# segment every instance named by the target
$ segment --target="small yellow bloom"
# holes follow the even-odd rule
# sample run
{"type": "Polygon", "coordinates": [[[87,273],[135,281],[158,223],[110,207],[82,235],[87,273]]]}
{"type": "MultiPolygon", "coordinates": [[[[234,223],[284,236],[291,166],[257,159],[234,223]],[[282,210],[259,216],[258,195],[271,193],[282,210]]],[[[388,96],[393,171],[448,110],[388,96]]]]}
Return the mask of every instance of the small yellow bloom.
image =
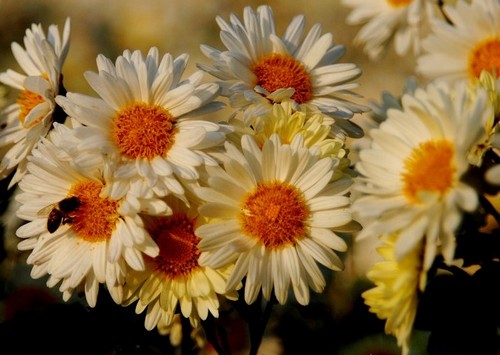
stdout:
{"type": "Polygon", "coordinates": [[[368,271],[367,276],[376,286],[364,292],[362,296],[369,307],[370,312],[374,313],[381,319],[386,319],[385,328],[386,333],[394,335],[397,339],[398,345],[402,347],[403,354],[408,354],[412,329],[416,314],[419,292],[425,288],[426,274],[422,270],[422,262],[421,257],[422,247],[415,248],[398,261],[395,257],[395,244],[398,234],[382,237],[383,245],[377,249],[383,260],[377,263],[368,271]]]}

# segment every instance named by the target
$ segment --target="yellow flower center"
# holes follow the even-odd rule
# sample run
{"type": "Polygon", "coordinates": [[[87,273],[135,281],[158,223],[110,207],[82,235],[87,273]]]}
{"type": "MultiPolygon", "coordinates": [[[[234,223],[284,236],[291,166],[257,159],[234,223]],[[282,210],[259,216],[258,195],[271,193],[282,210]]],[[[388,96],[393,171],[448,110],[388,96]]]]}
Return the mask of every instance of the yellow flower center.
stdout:
{"type": "MultiPolygon", "coordinates": [[[[44,102],[45,100],[41,95],[34,93],[24,88],[19,94],[17,99],[17,103],[19,106],[19,118],[20,122],[24,125],[25,120],[27,116],[31,111],[35,107],[40,104],[44,102]]],[[[42,120],[43,116],[40,116],[30,124],[30,126],[24,128],[31,128],[37,124],[42,120]]]]}
{"type": "Polygon", "coordinates": [[[296,240],[303,238],[306,235],[308,227],[307,220],[309,218],[310,212],[301,192],[292,185],[280,182],[265,182],[258,185],[255,190],[246,196],[242,205],[240,216],[240,221],[244,233],[249,236],[257,239],[268,248],[278,248],[287,244],[295,244],[296,240]]]}
{"type": "Polygon", "coordinates": [[[390,6],[394,7],[398,7],[405,6],[409,5],[413,0],[387,0],[390,6]]]}
{"type": "Polygon", "coordinates": [[[257,78],[256,84],[262,87],[271,93],[279,89],[294,88],[295,90],[292,99],[301,104],[311,100],[312,96],[312,84],[309,74],[301,62],[289,56],[281,54],[272,54],[263,58],[253,66],[253,71],[257,78]]]}
{"type": "Polygon", "coordinates": [[[103,185],[98,182],[89,180],[80,182],[72,186],[69,192],[69,196],[75,196],[80,200],[80,205],[71,222],[71,227],[80,239],[90,242],[101,242],[109,240],[115,228],[119,215],[117,211],[119,202],[106,199],[99,196],[103,185]]]}
{"type": "Polygon", "coordinates": [[[151,260],[155,265],[156,270],[163,273],[166,278],[171,279],[189,276],[195,269],[199,268],[198,259],[201,253],[197,247],[200,240],[194,233],[194,227],[195,221],[191,219],[184,213],[175,213],[171,216],[155,218],[153,222],[146,227],[148,231],[157,244],[160,250],[159,255],[151,260]]]}
{"type": "Polygon", "coordinates": [[[136,102],[118,112],[113,121],[113,134],[115,142],[122,154],[131,159],[138,159],[142,158],[150,160],[158,156],[165,156],[173,144],[175,139],[175,119],[162,107],[155,105],[151,105],[140,102],[136,102]]]}
{"type": "Polygon", "coordinates": [[[420,200],[417,193],[424,191],[436,192],[442,195],[451,187],[454,182],[454,176],[456,169],[453,163],[453,144],[447,140],[438,140],[436,141],[430,141],[422,143],[412,151],[411,155],[404,161],[405,171],[402,175],[404,186],[403,191],[406,197],[412,202],[418,203],[420,200]]]}
{"type": "MultiPolygon", "coordinates": [[[[16,101],[19,107],[19,118],[20,122],[24,125],[25,120],[27,116],[33,108],[42,103],[46,100],[40,95],[32,92],[26,89],[25,89],[20,92],[16,101]]],[[[43,119],[43,115],[35,119],[29,126],[24,128],[31,128],[39,123],[43,119]]],[[[48,81],[48,76],[45,72],[40,76],[48,81]]]]}
{"type": "Polygon", "coordinates": [[[482,70],[486,70],[492,74],[498,74],[500,71],[500,37],[494,37],[483,41],[477,44],[475,48],[471,51],[469,59],[469,74],[472,79],[479,78],[482,70]]]}

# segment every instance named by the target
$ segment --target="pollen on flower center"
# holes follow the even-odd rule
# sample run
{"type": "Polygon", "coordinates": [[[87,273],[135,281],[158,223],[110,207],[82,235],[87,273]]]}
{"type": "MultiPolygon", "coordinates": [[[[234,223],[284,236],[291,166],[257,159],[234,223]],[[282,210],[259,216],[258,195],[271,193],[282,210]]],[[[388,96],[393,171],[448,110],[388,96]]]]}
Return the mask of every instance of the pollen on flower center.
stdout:
{"type": "Polygon", "coordinates": [[[155,218],[153,222],[146,228],[159,247],[160,253],[156,258],[152,259],[155,265],[155,269],[163,273],[166,278],[173,279],[180,277],[186,277],[195,269],[199,268],[198,261],[201,252],[198,250],[197,246],[200,240],[194,233],[194,221],[188,217],[185,213],[175,213],[171,216],[155,218]]]}
{"type": "Polygon", "coordinates": [[[500,37],[495,37],[483,41],[478,44],[471,52],[469,60],[469,73],[472,78],[478,78],[483,70],[490,72],[492,74],[498,74],[500,71],[500,37]]]}
{"type": "MultiPolygon", "coordinates": [[[[34,93],[24,88],[19,94],[17,99],[17,103],[19,107],[19,118],[20,122],[24,125],[25,120],[27,116],[31,111],[34,108],[38,105],[44,102],[45,100],[41,95],[34,93]]],[[[39,116],[29,126],[24,128],[30,128],[34,126],[42,120],[43,116],[39,116]]]]}
{"type": "Polygon", "coordinates": [[[266,182],[258,185],[255,190],[247,195],[242,206],[240,216],[240,221],[243,230],[246,235],[256,238],[268,248],[278,248],[287,244],[293,244],[307,234],[308,223],[307,222],[310,212],[301,192],[292,185],[280,182],[266,182]]]}
{"type": "Polygon", "coordinates": [[[117,211],[119,201],[113,201],[99,196],[103,185],[99,182],[87,180],[74,184],[69,192],[69,196],[75,196],[80,200],[80,205],[71,222],[71,227],[78,237],[89,242],[100,242],[109,240],[115,228],[119,215],[117,211]]]}
{"type": "Polygon", "coordinates": [[[397,7],[409,5],[413,0],[387,0],[388,4],[394,7],[397,7]]]}
{"type": "Polygon", "coordinates": [[[435,192],[442,195],[451,187],[454,182],[454,176],[456,169],[453,163],[453,147],[452,143],[446,140],[438,140],[436,141],[430,141],[422,143],[412,151],[411,155],[404,161],[405,171],[402,175],[402,180],[404,184],[403,192],[411,202],[420,202],[418,193],[424,191],[435,192]]]}
{"type": "Polygon", "coordinates": [[[123,155],[131,159],[139,159],[141,158],[151,160],[158,156],[165,156],[168,151],[174,143],[175,135],[175,119],[163,108],[157,105],[151,105],[140,102],[136,102],[117,112],[113,122],[113,133],[115,142],[123,155]]]}
{"type": "Polygon", "coordinates": [[[263,58],[253,66],[253,71],[257,78],[256,84],[262,87],[271,93],[279,89],[294,88],[295,90],[292,99],[301,104],[311,100],[312,96],[312,85],[309,73],[301,63],[292,57],[281,54],[272,54],[263,58]]]}

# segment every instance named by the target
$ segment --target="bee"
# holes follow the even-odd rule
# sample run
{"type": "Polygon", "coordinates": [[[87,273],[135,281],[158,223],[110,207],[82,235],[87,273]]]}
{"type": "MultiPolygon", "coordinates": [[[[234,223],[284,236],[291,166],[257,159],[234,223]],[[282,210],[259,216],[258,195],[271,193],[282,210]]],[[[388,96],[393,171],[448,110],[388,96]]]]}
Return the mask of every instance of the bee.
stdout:
{"type": "Polygon", "coordinates": [[[47,216],[47,228],[49,233],[53,233],[58,229],[60,225],[71,223],[75,217],[75,213],[81,205],[81,202],[78,197],[72,196],[64,199],[56,203],[50,205],[40,210],[38,214],[41,216],[47,216]]]}

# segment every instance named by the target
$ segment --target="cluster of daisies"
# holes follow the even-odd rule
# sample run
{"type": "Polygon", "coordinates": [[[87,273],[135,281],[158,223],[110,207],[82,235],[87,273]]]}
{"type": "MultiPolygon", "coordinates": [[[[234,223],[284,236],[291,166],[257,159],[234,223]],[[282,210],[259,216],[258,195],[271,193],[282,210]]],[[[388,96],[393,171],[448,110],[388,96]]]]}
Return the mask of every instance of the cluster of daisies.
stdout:
{"type": "MultiPolygon", "coordinates": [[[[295,16],[281,36],[277,34],[271,7],[244,8],[242,20],[231,14],[229,22],[217,17],[223,51],[204,44],[200,48],[209,63],[197,63],[197,71],[185,78],[188,55],[161,54],[154,46],[147,53],[126,50],[114,60],[98,55],[97,70],[83,73],[96,96],[66,91],[63,84],[63,65],[69,49],[70,19],[65,22],[62,34],[54,24],[45,33],[40,24],[27,29],[23,46],[13,42],[12,51],[24,73],[8,70],[0,74],[0,82],[18,91],[17,101],[5,107],[0,115],[1,177],[10,179],[9,188],[16,188],[17,216],[26,222],[17,231],[20,251],[27,251],[32,278],[46,277],[48,287],[57,287],[67,302],[75,292],[84,294],[88,305],[95,307],[99,292],[108,292],[117,305],[134,306],[137,314],[145,313],[145,327],[171,335],[172,342],[179,343],[179,318],[187,318],[195,330],[210,316],[218,318],[221,303],[241,298],[249,305],[260,299],[286,304],[290,299],[307,306],[311,290],[319,294],[326,288],[325,270],[343,270],[342,254],[349,250],[344,233],[379,239],[381,260],[366,275],[376,286],[362,294],[370,310],[386,321],[386,331],[396,336],[400,346],[407,352],[420,293],[425,290],[427,273],[438,257],[448,264],[455,262],[456,234],[464,213],[477,210],[481,193],[463,178],[472,167],[484,167],[485,156],[499,151],[500,82],[494,74],[500,70],[500,3],[496,0],[457,0],[450,4],[421,0],[344,0],[353,10],[346,20],[353,24],[365,23],[356,40],[373,60],[381,56],[392,39],[398,54],[419,53],[417,72],[430,81],[424,86],[414,85],[399,97],[388,96],[382,105],[362,105],[355,90],[361,71],[356,64],[338,62],[346,51],[316,24],[305,34],[305,16],[295,16]],[[370,111],[378,118],[375,127],[365,131],[351,119],[370,111]],[[349,141],[367,139],[356,160],[351,159],[349,141]],[[221,113],[223,108],[233,109],[229,117],[221,113]]],[[[497,161],[483,175],[492,186],[500,185],[500,169],[497,161]]]]}
{"type": "Polygon", "coordinates": [[[332,34],[322,34],[320,25],[315,25],[303,39],[305,16],[295,17],[281,38],[276,34],[272,10],[267,6],[244,9],[244,23],[233,15],[229,23],[217,18],[225,51],[202,45],[202,50],[211,61],[184,78],[189,55],[160,54],[156,47],[146,53],[126,50],[114,61],[100,54],[97,58],[97,72],[88,71],[83,74],[96,95],[92,96],[64,90],[62,68],[69,49],[70,19],[66,21],[61,35],[53,24],[46,35],[39,24],[27,29],[23,47],[15,42],[11,48],[24,74],[9,70],[0,74],[0,82],[20,91],[16,102],[3,109],[0,142],[6,151],[1,160],[1,174],[19,188],[17,216],[26,222],[17,231],[19,251],[28,251],[32,278],[46,277],[48,287],[57,287],[67,302],[75,292],[83,294],[89,306],[94,307],[103,288],[117,304],[134,305],[137,313],[145,313],[145,328],[178,335],[179,317],[188,318],[194,330],[210,315],[218,318],[221,302],[241,298],[250,305],[260,296],[284,304],[291,297],[304,306],[310,302],[310,290],[321,293],[326,285],[323,269],[342,270],[344,265],[338,253],[348,250],[342,233],[358,231],[361,226],[352,219],[349,195],[353,173],[345,145],[347,135],[360,136],[364,132],[349,120],[354,114],[366,111],[367,107],[351,101],[361,70],[354,64],[337,64],[345,48],[332,42],[332,34]],[[229,117],[217,113],[228,104],[235,110],[229,117]],[[211,82],[203,81],[206,72],[217,78],[211,82]]]}

